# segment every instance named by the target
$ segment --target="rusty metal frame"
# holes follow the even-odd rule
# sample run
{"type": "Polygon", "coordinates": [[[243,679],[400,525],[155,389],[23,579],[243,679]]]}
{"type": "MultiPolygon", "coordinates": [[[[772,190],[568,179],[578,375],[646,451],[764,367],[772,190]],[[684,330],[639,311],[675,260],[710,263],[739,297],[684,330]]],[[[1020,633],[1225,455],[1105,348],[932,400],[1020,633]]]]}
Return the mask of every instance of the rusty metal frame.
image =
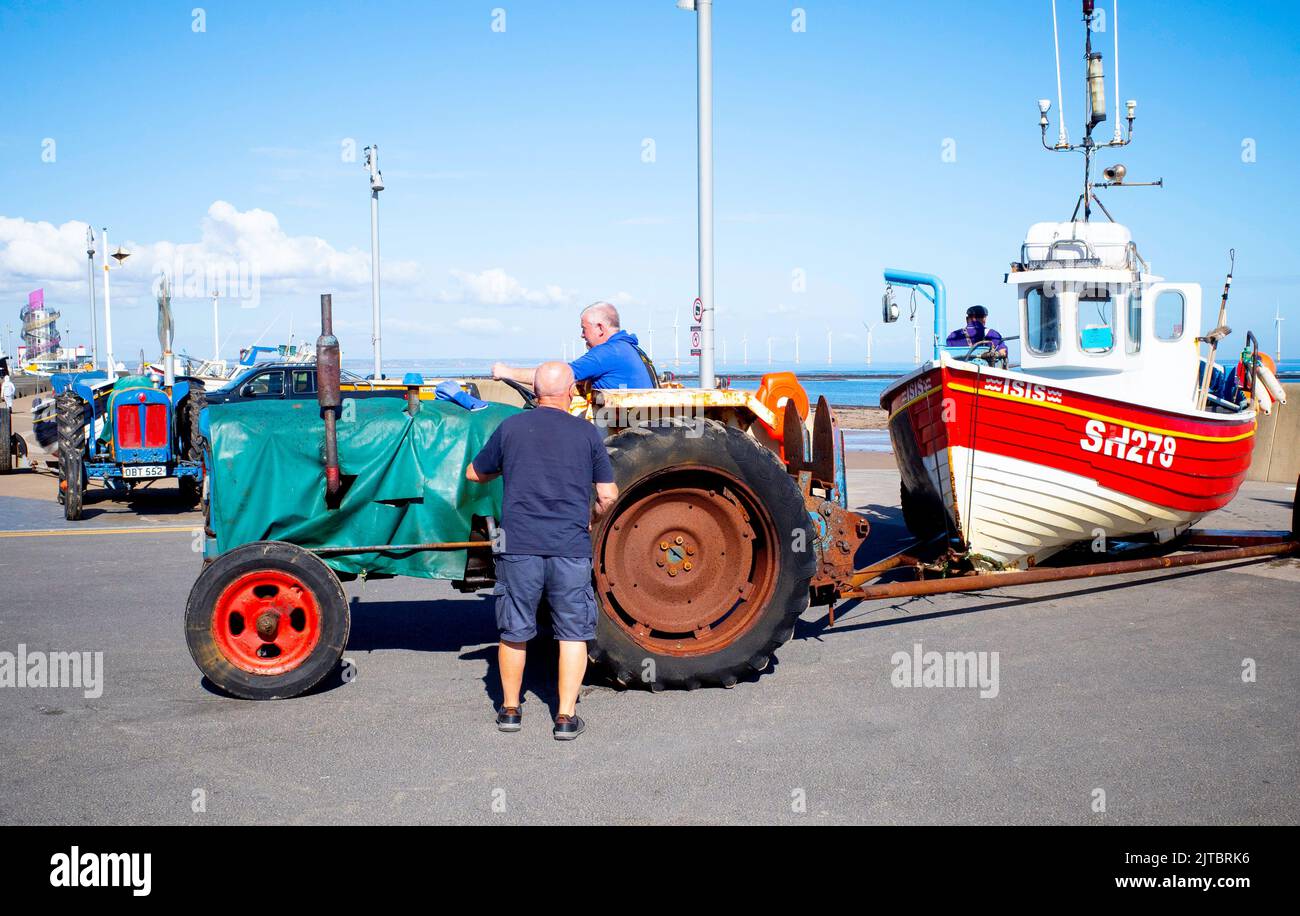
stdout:
{"type": "Polygon", "coordinates": [[[492,541],[464,541],[462,542],[437,542],[418,544],[402,544],[355,546],[338,546],[315,548],[303,548],[320,557],[367,553],[400,553],[488,548],[493,546],[492,541]]]}
{"type": "MultiPolygon", "coordinates": [[[[1112,576],[1225,562],[1300,555],[1300,500],[1293,501],[1290,532],[1249,530],[1189,529],[1166,543],[1142,545],[1144,556],[1098,563],[986,573],[972,572],[962,575],[925,579],[926,572],[933,569],[932,562],[945,550],[944,537],[938,536],[927,543],[916,543],[893,555],[855,572],[848,578],[849,588],[837,592],[835,600],[866,600],[922,596],[996,588],[1027,584],[1112,576]],[[908,568],[916,574],[913,580],[867,585],[887,572],[908,568]],[[1189,552],[1151,555],[1152,549],[1189,552]]],[[[835,625],[833,600],[827,616],[828,625],[835,625]]]]}

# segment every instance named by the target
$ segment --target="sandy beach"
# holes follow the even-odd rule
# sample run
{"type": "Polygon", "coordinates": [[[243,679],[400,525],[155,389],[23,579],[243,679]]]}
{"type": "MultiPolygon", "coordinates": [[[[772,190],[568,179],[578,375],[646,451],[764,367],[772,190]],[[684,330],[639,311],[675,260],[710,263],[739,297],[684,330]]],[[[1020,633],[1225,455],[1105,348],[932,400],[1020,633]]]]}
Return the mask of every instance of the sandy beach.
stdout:
{"type": "Polygon", "coordinates": [[[841,427],[848,429],[887,429],[887,415],[883,409],[875,407],[852,407],[842,406],[833,408],[833,412],[841,427]]]}

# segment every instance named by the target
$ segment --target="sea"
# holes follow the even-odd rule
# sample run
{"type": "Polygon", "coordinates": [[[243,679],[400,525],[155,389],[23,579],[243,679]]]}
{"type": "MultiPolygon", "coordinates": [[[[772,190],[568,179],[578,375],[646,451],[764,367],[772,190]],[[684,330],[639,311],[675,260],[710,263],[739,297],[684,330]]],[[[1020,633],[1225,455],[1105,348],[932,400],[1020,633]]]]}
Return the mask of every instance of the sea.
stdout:
{"type": "MultiPolygon", "coordinates": [[[[796,373],[813,403],[823,395],[832,407],[880,407],[880,395],[895,380],[916,368],[912,364],[892,363],[825,365],[776,361],[772,363],[715,363],[715,374],[737,387],[756,387],[762,375],[768,372],[788,371],[796,373]]],[[[493,359],[385,359],[383,365],[384,375],[398,379],[407,373],[416,372],[430,378],[441,378],[489,375],[493,359]]],[[[855,451],[890,452],[887,430],[845,430],[846,448],[855,451]]],[[[672,371],[683,384],[690,385],[699,377],[694,359],[675,367],[671,360],[660,360],[655,363],[660,372],[672,371]]],[[[1283,359],[1279,365],[1279,378],[1290,381],[1300,381],[1300,359],[1283,359]]],[[[361,376],[370,375],[373,365],[369,360],[343,359],[343,367],[361,376]]],[[[512,365],[535,365],[543,359],[512,359],[512,365]]]]}

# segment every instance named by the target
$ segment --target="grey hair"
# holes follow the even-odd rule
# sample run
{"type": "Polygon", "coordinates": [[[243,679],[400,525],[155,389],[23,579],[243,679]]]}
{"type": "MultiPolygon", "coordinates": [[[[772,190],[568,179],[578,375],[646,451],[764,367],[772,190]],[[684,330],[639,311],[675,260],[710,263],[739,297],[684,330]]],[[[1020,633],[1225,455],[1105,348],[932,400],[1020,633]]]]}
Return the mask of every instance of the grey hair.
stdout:
{"type": "Polygon", "coordinates": [[[597,301],[586,307],[579,317],[585,317],[590,313],[594,313],[594,317],[610,327],[616,329],[621,329],[619,314],[615,306],[605,301],[597,301]]]}

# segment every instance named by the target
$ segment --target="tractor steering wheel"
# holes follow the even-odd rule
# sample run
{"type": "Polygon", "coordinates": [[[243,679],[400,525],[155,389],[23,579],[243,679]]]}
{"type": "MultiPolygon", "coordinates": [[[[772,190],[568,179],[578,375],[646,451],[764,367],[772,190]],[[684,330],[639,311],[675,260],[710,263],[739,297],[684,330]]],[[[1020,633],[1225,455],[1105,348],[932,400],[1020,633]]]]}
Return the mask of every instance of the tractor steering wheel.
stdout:
{"type": "Polygon", "coordinates": [[[532,389],[512,379],[506,378],[502,378],[498,380],[503,382],[518,393],[524,399],[524,409],[531,409],[536,407],[537,397],[532,389]]]}

